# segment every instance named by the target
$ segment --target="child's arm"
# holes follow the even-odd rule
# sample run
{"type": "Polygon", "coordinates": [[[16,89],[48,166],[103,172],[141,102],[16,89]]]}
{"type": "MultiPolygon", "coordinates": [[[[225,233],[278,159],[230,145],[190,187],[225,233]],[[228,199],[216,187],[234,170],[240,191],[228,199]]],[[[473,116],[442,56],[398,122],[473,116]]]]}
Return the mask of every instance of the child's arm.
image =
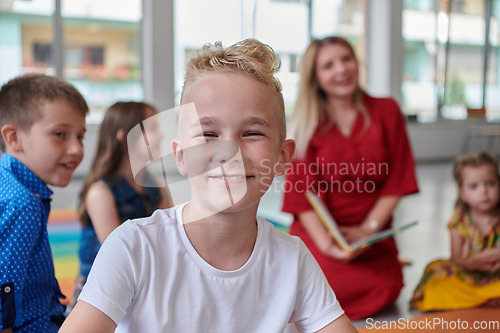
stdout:
{"type": "Polygon", "coordinates": [[[500,250],[496,249],[488,249],[481,252],[473,255],[466,259],[462,258],[462,249],[464,242],[464,240],[456,229],[450,229],[451,241],[451,260],[456,264],[468,270],[473,271],[492,271],[496,270],[500,268],[500,250]]]}
{"type": "Polygon", "coordinates": [[[9,329],[3,329],[0,333],[12,333],[12,328],[7,328],[9,329]]]}
{"type": "Polygon", "coordinates": [[[60,333],[68,332],[69,333],[112,333],[116,328],[116,326],[112,319],[93,306],[80,300],[64,322],[59,332],[60,333]]]}
{"type": "Polygon", "coordinates": [[[356,333],[358,332],[346,315],[344,314],[317,332],[324,333],[332,333],[336,332],[349,333],[356,333]]]}
{"type": "MultiPolygon", "coordinates": [[[[12,327],[6,327],[6,322],[14,322],[12,326],[16,327],[21,325],[26,315],[22,307],[23,302],[29,302],[23,292],[27,283],[29,283],[27,273],[31,259],[32,252],[40,238],[43,231],[42,216],[37,203],[29,197],[24,202],[20,202],[19,197],[6,203],[4,199],[0,204],[0,251],[2,255],[0,262],[0,285],[3,289],[5,284],[13,284],[9,295],[16,301],[14,303],[6,302],[0,306],[0,327],[3,327],[2,332],[12,332],[12,327]],[[11,307],[16,303],[14,308],[11,307]]],[[[36,264],[41,265],[47,264],[48,262],[39,260],[36,264]]],[[[52,261],[51,257],[47,259],[52,261]]]]}
{"type": "Polygon", "coordinates": [[[107,185],[101,182],[97,182],[92,184],[88,191],[85,201],[86,208],[99,241],[102,244],[109,234],[120,225],[119,216],[113,196],[107,185]]]}

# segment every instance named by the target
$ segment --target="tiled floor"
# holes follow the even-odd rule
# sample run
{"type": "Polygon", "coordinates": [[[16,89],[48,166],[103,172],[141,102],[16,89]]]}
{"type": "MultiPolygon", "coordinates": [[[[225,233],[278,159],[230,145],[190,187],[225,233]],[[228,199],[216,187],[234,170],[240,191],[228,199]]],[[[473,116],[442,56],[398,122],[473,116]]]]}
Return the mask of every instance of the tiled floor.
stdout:
{"type": "MultiPolygon", "coordinates": [[[[401,257],[412,261],[412,265],[404,268],[405,287],[395,305],[373,317],[377,320],[396,320],[400,318],[410,318],[419,314],[408,310],[408,303],[413,291],[419,280],[427,263],[435,259],[449,257],[450,249],[448,233],[446,226],[451,215],[456,197],[456,190],[451,174],[451,164],[422,164],[417,166],[418,179],[420,188],[420,193],[404,198],[399,205],[395,213],[395,224],[417,220],[421,223],[411,230],[397,236],[397,241],[401,257]]],[[[267,192],[261,201],[260,214],[269,219],[285,224],[290,223],[290,216],[279,211],[281,204],[281,194],[273,186],[271,191],[267,192]]],[[[73,208],[76,204],[78,193],[81,189],[82,179],[72,181],[68,187],[61,189],[55,188],[52,204],[52,208],[73,208]]],[[[189,189],[182,182],[171,186],[175,203],[188,200],[190,195],[189,189]]],[[[354,323],[358,327],[363,327],[365,323],[364,319],[354,323]]]]}

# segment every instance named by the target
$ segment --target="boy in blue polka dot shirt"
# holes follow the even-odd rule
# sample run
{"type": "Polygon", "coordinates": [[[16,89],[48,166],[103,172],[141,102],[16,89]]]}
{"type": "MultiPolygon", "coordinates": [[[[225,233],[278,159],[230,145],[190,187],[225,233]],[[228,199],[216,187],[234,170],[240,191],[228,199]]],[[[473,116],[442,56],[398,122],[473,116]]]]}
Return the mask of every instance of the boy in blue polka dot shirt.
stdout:
{"type": "Polygon", "coordinates": [[[72,174],[83,158],[83,146],[82,141],[85,130],[85,117],[88,112],[88,107],[83,97],[72,85],[56,78],[43,75],[26,75],[10,80],[0,90],[0,124],[1,132],[0,147],[3,152],[0,159],[0,251],[1,255],[0,272],[0,332],[57,332],[64,318],[64,307],[58,300],[63,297],[54,274],[54,267],[47,232],[47,220],[50,209],[50,197],[53,193],[47,185],[64,187],[70,182],[72,174]]]}

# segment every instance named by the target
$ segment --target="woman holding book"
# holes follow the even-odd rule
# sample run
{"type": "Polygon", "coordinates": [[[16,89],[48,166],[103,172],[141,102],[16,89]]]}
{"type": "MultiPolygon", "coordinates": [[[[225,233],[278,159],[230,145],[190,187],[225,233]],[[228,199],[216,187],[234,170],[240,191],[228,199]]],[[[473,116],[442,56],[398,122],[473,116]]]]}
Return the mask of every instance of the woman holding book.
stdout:
{"type": "Polygon", "coordinates": [[[303,58],[299,95],[290,125],[290,134],[297,144],[296,156],[287,174],[283,210],[294,215],[291,233],[302,238],[320,265],[347,315],[352,320],[366,317],[392,304],[398,296],[403,285],[402,271],[398,260],[396,244],[393,238],[386,239],[364,249],[349,253],[338,246],[309,203],[305,194],[307,190],[315,192],[323,199],[330,213],[340,226],[340,230],[348,242],[352,243],[392,226],[392,214],[401,197],[418,191],[414,166],[414,161],[406,131],[405,120],[396,102],[390,98],[374,98],[365,93],[358,84],[358,66],[353,49],[347,41],[337,36],[311,42],[303,58]]]}

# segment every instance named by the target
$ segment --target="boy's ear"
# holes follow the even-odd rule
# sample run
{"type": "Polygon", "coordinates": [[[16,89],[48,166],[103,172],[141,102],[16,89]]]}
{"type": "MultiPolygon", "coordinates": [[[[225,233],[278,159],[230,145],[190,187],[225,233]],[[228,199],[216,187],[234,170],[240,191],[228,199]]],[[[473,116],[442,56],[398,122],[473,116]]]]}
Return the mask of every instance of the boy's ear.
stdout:
{"type": "Polygon", "coordinates": [[[5,124],[1,129],[1,134],[6,146],[6,152],[8,148],[14,152],[22,152],[23,150],[21,139],[19,134],[20,134],[21,129],[16,126],[11,124],[5,124]]]}
{"type": "Polygon", "coordinates": [[[281,176],[285,174],[287,170],[294,155],[296,146],[295,141],[291,139],[286,139],[282,144],[282,145],[279,157],[278,162],[275,168],[276,172],[276,175],[281,176]]]}
{"type": "Polygon", "coordinates": [[[181,143],[179,139],[173,139],[171,143],[171,148],[173,153],[177,168],[181,175],[186,176],[187,174],[187,167],[185,161],[184,154],[181,143]]]}

